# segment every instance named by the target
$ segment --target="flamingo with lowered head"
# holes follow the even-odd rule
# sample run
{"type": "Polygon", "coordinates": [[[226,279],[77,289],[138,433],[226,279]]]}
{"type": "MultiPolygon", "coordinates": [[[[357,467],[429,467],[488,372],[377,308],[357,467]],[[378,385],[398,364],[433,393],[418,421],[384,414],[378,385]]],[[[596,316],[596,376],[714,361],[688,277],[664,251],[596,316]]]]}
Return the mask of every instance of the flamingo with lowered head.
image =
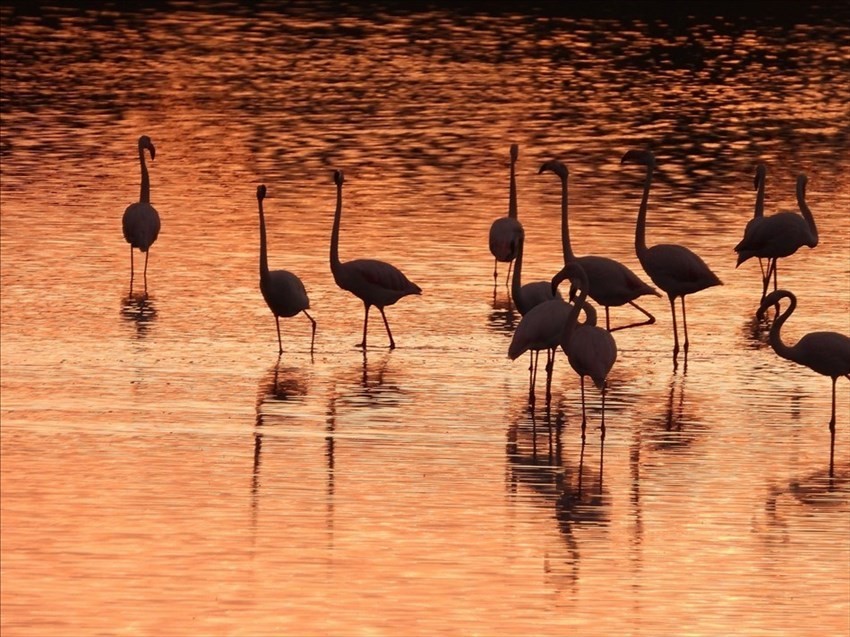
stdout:
{"type": "Polygon", "coordinates": [[[130,295],[132,294],[134,275],[134,266],[133,249],[137,248],[145,254],[144,277],[145,294],[147,294],[147,282],[146,275],[150,248],[157,238],[161,227],[159,214],[150,202],[150,180],[144,154],[145,148],[150,152],[151,160],[155,159],[155,147],[148,135],[141,135],[138,141],[138,153],[141,170],[141,184],[139,201],[131,204],[125,209],[122,220],[123,237],[130,244],[131,264],[130,295]]]}
{"type": "MultiPolygon", "coordinates": [[[[609,331],[597,326],[597,314],[595,308],[586,300],[580,298],[575,301],[575,311],[576,315],[580,309],[584,311],[586,318],[583,323],[573,322],[572,327],[566,322],[562,333],[560,345],[572,368],[580,377],[582,408],[582,440],[585,440],[586,423],[585,378],[589,376],[602,395],[601,441],[605,439],[605,424],[604,415],[607,378],[617,358],[617,347],[614,338],[609,331]]],[[[580,263],[575,273],[577,281],[574,285],[589,294],[589,281],[586,273],[580,263]]],[[[553,279],[552,287],[556,286],[567,276],[562,269],[553,279]]]]}
{"type": "Polygon", "coordinates": [[[259,215],[260,241],[259,266],[260,280],[260,288],[262,295],[275,318],[279,348],[279,355],[283,354],[279,321],[279,317],[291,317],[302,312],[312,323],[311,349],[311,356],[313,352],[316,329],[316,322],[307,311],[310,307],[308,296],[305,288],[299,277],[287,270],[278,270],[270,271],[268,263],[266,231],[263,205],[263,201],[266,197],[267,190],[265,185],[258,185],[257,190],[257,196],[259,215]]]}
{"type": "Polygon", "coordinates": [[[588,279],[590,288],[589,294],[591,299],[605,308],[606,318],[606,328],[611,331],[652,324],[656,321],[654,316],[634,302],[636,298],[645,295],[661,296],[654,288],[643,281],[625,265],[613,259],[607,257],[591,255],[576,257],[571,246],[568,216],[568,178],[569,174],[567,166],[557,160],[546,161],[540,168],[538,174],[548,171],[555,173],[561,179],[562,193],[562,208],[561,221],[562,241],[565,264],[575,261],[580,263],[588,279]],[[646,321],[617,327],[612,330],[610,326],[609,307],[630,304],[647,317],[646,321]]]}
{"type": "Polygon", "coordinates": [[[767,293],[767,289],[772,273],[774,282],[774,291],[777,287],[777,262],[779,258],[790,256],[803,246],[816,247],[819,240],[817,228],[812,213],[805,200],[806,195],[807,177],[804,173],[797,177],[796,192],[797,201],[802,215],[787,211],[760,218],[757,223],[755,218],[747,225],[743,238],[735,247],[738,257],[736,267],[753,257],[768,258],[768,267],[763,279],[762,300],[767,293]]]}
{"type": "Polygon", "coordinates": [[[836,413],[836,383],[838,378],[843,376],[850,379],[850,337],[840,333],[829,331],[812,332],[805,335],[793,346],[786,345],[782,340],[780,331],[785,322],[796,309],[797,301],[794,293],[784,290],[777,290],[767,295],[762,302],[758,311],[758,319],[762,319],[765,312],[769,307],[774,305],[778,307],[779,301],[785,298],[789,299],[789,306],[785,311],[778,314],[770,329],[769,341],[776,354],[783,358],[807,367],[820,374],[831,377],[832,381],[832,408],[829,428],[831,436],[830,459],[830,476],[833,472],[836,413]]]}
{"type": "Polygon", "coordinates": [[[652,151],[629,150],[622,156],[621,163],[634,163],[646,166],[645,184],[636,226],[635,239],[636,252],[641,265],[655,284],[667,294],[672,312],[674,337],[673,361],[676,368],[679,344],[676,321],[675,298],[681,297],[685,358],[689,349],[685,304],[685,296],[715,286],[723,284],[699,256],[686,247],[676,244],[658,244],[647,248],[645,237],[648,198],[654,169],[656,164],[652,151]]]}
{"type": "Polygon", "coordinates": [[[383,261],[370,259],[358,259],[341,263],[338,252],[342,204],[342,186],[344,182],[343,170],[334,170],[334,181],[337,187],[337,200],[330,247],[330,266],[335,282],[339,287],[352,293],[363,301],[365,310],[362,341],[356,346],[366,349],[368,317],[369,311],[373,305],[379,309],[390,341],[390,350],[396,347],[384,310],[385,307],[395,304],[398,300],[408,295],[421,294],[421,288],[412,282],[396,267],[383,261]]]}
{"type": "Polygon", "coordinates": [[[518,155],[518,144],[512,144],[510,148],[510,182],[508,215],[495,220],[490,227],[489,236],[489,248],[494,257],[494,288],[497,282],[497,270],[499,262],[507,262],[509,265],[506,283],[510,280],[512,264],[517,255],[518,247],[518,235],[522,230],[522,226],[517,218],[517,198],[515,172],[515,166],[518,155]]]}

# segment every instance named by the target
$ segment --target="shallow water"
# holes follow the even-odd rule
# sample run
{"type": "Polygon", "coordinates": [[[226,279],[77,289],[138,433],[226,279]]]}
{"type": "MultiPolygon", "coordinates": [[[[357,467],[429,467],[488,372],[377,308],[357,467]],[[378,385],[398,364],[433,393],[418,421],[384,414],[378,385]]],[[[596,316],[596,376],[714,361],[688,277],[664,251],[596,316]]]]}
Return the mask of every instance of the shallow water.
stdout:
{"type": "MultiPolygon", "coordinates": [[[[159,634],[565,634],[848,634],[850,626],[850,390],[839,381],[834,473],[829,475],[830,380],[776,357],[754,315],[759,299],[758,264],[735,265],[734,247],[753,211],[755,163],[768,166],[766,210],[795,209],[795,174],[805,172],[821,243],[780,262],[779,285],[796,293],[799,306],[782,332],[790,343],[813,329],[850,332],[849,32],[846,17],[821,11],[790,17],[637,17],[387,10],[333,16],[321,6],[246,10],[220,4],[121,14],[95,10],[2,8],[2,378],[2,631],[4,635],[159,634]],[[689,357],[674,370],[670,311],[665,298],[642,299],[658,323],[615,333],[619,350],[606,399],[604,449],[600,442],[600,394],[588,388],[589,427],[583,450],[578,379],[559,352],[551,402],[528,409],[527,361],[505,357],[517,316],[501,279],[494,292],[487,231],[507,209],[509,144],[518,143],[519,214],[527,235],[524,280],[548,279],[561,265],[559,180],[537,168],[555,156],[570,166],[570,229],[576,253],[616,257],[646,279],[634,253],[634,229],[644,172],[619,160],[628,148],[653,148],[659,165],[649,202],[648,243],[681,242],[700,254],[725,284],[688,298],[689,357]],[[326,260],[335,199],[332,169],[346,171],[340,256],[381,258],[395,264],[424,291],[386,310],[398,348],[391,352],[378,314],[371,315],[367,352],[359,351],[363,304],[335,286],[326,260]],[[258,291],[256,188],[264,182],[271,266],[297,272],[308,289],[319,332],[312,357],[307,318],[282,320],[285,354],[278,360],[274,322],[258,291]],[[121,213],[139,194],[138,135],[153,138],[152,199],[162,218],[162,231],[150,254],[148,298],[129,294],[128,249],[121,235],[121,213]]],[[[640,319],[635,310],[614,308],[614,324],[640,319]]]]}

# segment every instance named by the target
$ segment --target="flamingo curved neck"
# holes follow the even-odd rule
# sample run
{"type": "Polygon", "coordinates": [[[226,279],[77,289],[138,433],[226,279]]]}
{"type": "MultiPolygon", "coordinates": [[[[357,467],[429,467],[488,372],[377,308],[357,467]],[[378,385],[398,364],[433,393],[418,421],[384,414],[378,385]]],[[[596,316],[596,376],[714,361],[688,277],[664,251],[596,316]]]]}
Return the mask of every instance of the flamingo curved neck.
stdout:
{"type": "Polygon", "coordinates": [[[150,185],[149,176],[144,155],[144,147],[140,145],[139,148],[139,157],[141,169],[141,184],[139,201],[142,203],[150,203],[150,185]]]}
{"type": "Polygon", "coordinates": [[[805,182],[802,180],[798,181],[796,192],[798,204],[799,208],[809,227],[813,241],[809,247],[816,247],[819,239],[817,227],[812,213],[805,200],[805,182]]]}
{"type": "Polygon", "coordinates": [[[592,304],[585,302],[582,308],[584,312],[585,316],[585,321],[581,324],[589,326],[596,326],[598,317],[596,309],[592,304]]]}
{"type": "Polygon", "coordinates": [[[259,268],[260,278],[261,280],[265,280],[269,278],[269,269],[267,255],[267,240],[262,199],[258,199],[259,218],[260,240],[259,268]]]}
{"type": "Polygon", "coordinates": [[[339,235],[341,219],[342,201],[342,187],[339,183],[337,186],[337,199],[330,248],[330,263],[332,271],[336,277],[341,269],[341,264],[338,253],[339,235]]]}
{"type": "Polygon", "coordinates": [[[646,220],[649,193],[651,185],[653,170],[652,165],[647,165],[644,187],[636,228],[635,241],[636,252],[640,261],[647,250],[646,240],[645,242],[646,220]]]}
{"type": "Polygon", "coordinates": [[[508,216],[511,218],[516,219],[518,215],[517,194],[515,175],[515,161],[512,157],[510,168],[510,179],[509,202],[508,216]]]}
{"type": "Polygon", "coordinates": [[[777,317],[771,327],[769,335],[769,341],[776,354],[783,358],[790,360],[795,361],[794,348],[787,345],[782,341],[780,331],[785,322],[790,316],[796,308],[796,298],[788,294],[789,304],[788,308],[777,317]]]}
{"type": "Polygon", "coordinates": [[[523,258],[524,242],[524,237],[520,236],[518,243],[511,283],[511,297],[522,315],[524,309],[522,306],[521,293],[521,274],[523,258]]]}
{"type": "Polygon", "coordinates": [[[560,174],[562,188],[561,217],[562,242],[565,265],[571,261],[575,260],[575,256],[572,250],[569,231],[568,212],[568,174],[560,174]]]}
{"type": "Polygon", "coordinates": [[[561,338],[562,346],[568,343],[571,338],[577,324],[579,314],[584,308],[588,318],[588,323],[591,316],[595,316],[595,309],[590,307],[590,313],[585,306],[589,288],[587,276],[584,270],[577,264],[571,266],[565,266],[554,278],[552,282],[554,292],[564,280],[568,278],[568,271],[570,267],[575,268],[579,280],[577,286],[580,291],[579,295],[573,302],[573,307],[568,316],[568,318],[562,329],[561,338]]]}

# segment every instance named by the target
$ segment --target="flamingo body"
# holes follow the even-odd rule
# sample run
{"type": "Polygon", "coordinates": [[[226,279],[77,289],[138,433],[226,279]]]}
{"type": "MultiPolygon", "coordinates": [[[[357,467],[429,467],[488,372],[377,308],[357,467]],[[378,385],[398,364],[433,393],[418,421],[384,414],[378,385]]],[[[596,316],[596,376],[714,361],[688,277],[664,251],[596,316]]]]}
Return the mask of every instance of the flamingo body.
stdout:
{"type": "Polygon", "coordinates": [[[133,248],[138,249],[145,254],[144,277],[145,294],[147,291],[146,273],[150,248],[157,238],[161,228],[161,221],[157,211],[150,202],[150,182],[149,175],[145,160],[145,149],[149,152],[152,160],[154,160],[156,151],[151,139],[146,135],[141,135],[138,141],[138,152],[141,174],[141,180],[139,201],[131,204],[125,209],[122,218],[122,230],[125,240],[130,244],[131,268],[130,293],[132,294],[134,275],[134,269],[133,248]]]}
{"type": "Polygon", "coordinates": [[[395,349],[395,343],[384,310],[386,306],[392,305],[405,296],[422,294],[421,288],[410,280],[396,267],[386,262],[372,259],[358,259],[340,263],[338,251],[342,206],[342,186],[344,182],[344,173],[338,169],[334,173],[334,180],[337,187],[337,200],[330,249],[330,265],[335,282],[340,288],[350,292],[362,300],[364,305],[363,339],[358,345],[366,349],[368,318],[369,310],[373,305],[379,309],[390,341],[390,348],[395,349]]]}
{"type": "Polygon", "coordinates": [[[603,389],[609,373],[617,359],[617,347],[613,336],[606,330],[596,325],[595,309],[592,314],[588,310],[591,306],[585,302],[584,308],[590,318],[584,323],[577,325],[568,341],[560,343],[572,368],[581,377],[590,377],[599,390],[603,389]]]}
{"type": "Polygon", "coordinates": [[[574,307],[561,299],[550,299],[533,307],[523,316],[514,333],[508,351],[508,356],[511,360],[515,360],[527,351],[537,351],[555,349],[560,345],[563,329],[574,307]]]}

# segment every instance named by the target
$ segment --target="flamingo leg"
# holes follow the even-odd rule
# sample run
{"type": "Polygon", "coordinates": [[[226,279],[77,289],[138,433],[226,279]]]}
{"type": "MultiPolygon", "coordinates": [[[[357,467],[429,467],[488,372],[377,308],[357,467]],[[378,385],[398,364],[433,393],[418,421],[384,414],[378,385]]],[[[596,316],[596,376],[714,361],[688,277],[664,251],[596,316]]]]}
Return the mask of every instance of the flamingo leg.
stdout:
{"type": "Polygon", "coordinates": [[[605,401],[607,390],[607,385],[603,384],[601,391],[601,402],[602,406],[601,425],[601,442],[604,443],[605,438],[606,434],[605,419],[605,401]]]}
{"type": "Polygon", "coordinates": [[[582,446],[584,446],[586,435],[586,422],[585,399],[585,388],[584,375],[582,375],[580,384],[581,390],[582,415],[581,434],[582,442],[582,446]]]}
{"type": "Polygon", "coordinates": [[[311,344],[311,357],[314,350],[314,344],[317,325],[316,321],[309,315],[306,310],[302,310],[306,317],[310,320],[312,325],[311,344]]]}
{"type": "Polygon", "coordinates": [[[601,392],[602,392],[602,407],[601,426],[600,449],[600,462],[599,466],[600,478],[600,491],[601,493],[604,459],[604,446],[606,430],[605,427],[605,409],[606,385],[603,385],[601,392]]]}
{"type": "Polygon", "coordinates": [[[355,346],[362,347],[365,351],[367,339],[367,328],[370,305],[364,303],[365,312],[364,316],[363,331],[362,341],[355,346]]]}
{"type": "Polygon", "coordinates": [[[131,267],[130,288],[130,296],[132,296],[134,277],[134,261],[133,246],[130,244],[131,267]]]}
{"type": "Polygon", "coordinates": [[[508,288],[510,287],[511,275],[512,268],[513,264],[513,260],[509,261],[509,266],[505,284],[508,288]]]}
{"type": "Polygon", "coordinates": [[[379,310],[383,319],[384,324],[390,341],[390,349],[394,349],[396,346],[392,336],[391,332],[383,307],[379,306],[379,310]]]}
{"type": "Polygon", "coordinates": [[[832,377],[832,406],[831,419],[829,424],[830,436],[830,456],[829,473],[830,477],[833,477],[834,469],[834,445],[835,441],[836,419],[835,413],[836,409],[836,389],[837,377],[832,377]]]}
{"type": "Polygon", "coordinates": [[[628,325],[621,326],[610,329],[607,318],[608,308],[606,305],[606,328],[609,332],[636,327],[647,325],[654,324],[656,320],[654,316],[646,310],[634,302],[632,301],[627,302],[646,316],[648,320],[641,322],[628,324],[628,325]]]}
{"type": "Polygon", "coordinates": [[[677,360],[679,349],[679,345],[676,321],[675,298],[671,295],[668,296],[670,303],[673,323],[674,341],[673,357],[674,363],[674,370],[677,365],[677,360]]]}
{"type": "Polygon", "coordinates": [[[538,368],[539,350],[534,350],[533,355],[533,371],[531,377],[530,390],[529,397],[529,401],[532,406],[535,404],[536,400],[535,391],[537,368],[538,368]]]}
{"type": "Polygon", "coordinates": [[[143,275],[144,281],[144,285],[145,295],[147,295],[147,280],[146,275],[148,263],[149,251],[148,249],[145,253],[145,259],[143,275]]]}
{"type": "Polygon", "coordinates": [[[682,314],[682,318],[684,337],[684,352],[686,356],[689,348],[689,341],[688,337],[686,317],[685,302],[685,295],[681,295],[682,314]]]}
{"type": "Polygon", "coordinates": [[[274,316],[276,324],[277,336],[279,347],[279,357],[283,353],[279,321],[279,317],[276,315],[274,316]]]}
{"type": "Polygon", "coordinates": [[[778,274],[778,259],[774,257],[773,264],[773,274],[774,290],[775,292],[778,288],[777,278],[778,274]]]}
{"type": "MultiPolygon", "coordinates": [[[[610,315],[609,306],[605,305],[606,323],[606,329],[609,333],[612,331],[610,327],[610,315]]],[[[617,329],[621,329],[623,328],[619,328],[617,329]]]]}
{"type": "Polygon", "coordinates": [[[553,372],[556,349],[547,349],[547,359],[546,370],[547,374],[546,391],[546,399],[547,407],[551,402],[551,389],[553,372]]]}
{"type": "Polygon", "coordinates": [[[494,283],[494,287],[495,287],[497,283],[497,279],[498,259],[494,258],[494,269],[493,273],[494,283]]]}

